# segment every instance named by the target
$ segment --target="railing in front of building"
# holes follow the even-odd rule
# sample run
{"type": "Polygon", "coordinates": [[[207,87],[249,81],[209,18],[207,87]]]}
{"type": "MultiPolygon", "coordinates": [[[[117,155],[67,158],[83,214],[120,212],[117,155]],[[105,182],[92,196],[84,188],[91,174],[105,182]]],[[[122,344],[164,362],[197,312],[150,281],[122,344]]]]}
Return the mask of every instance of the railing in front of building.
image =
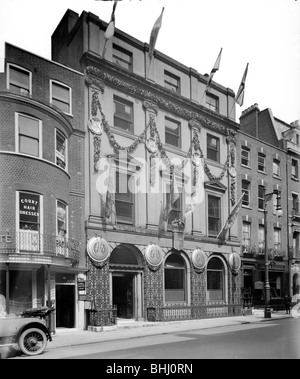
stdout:
{"type": "Polygon", "coordinates": [[[75,240],[57,236],[41,234],[37,232],[24,230],[15,233],[5,232],[0,233],[0,254],[23,254],[40,255],[52,257],[54,256],[66,258],[75,263],[79,262],[80,253],[79,248],[79,242],[75,240]]]}
{"type": "MultiPolygon", "coordinates": [[[[265,251],[264,248],[255,246],[247,245],[243,245],[242,248],[242,257],[247,258],[264,259],[265,255],[265,251]]],[[[268,251],[268,259],[271,260],[279,261],[283,261],[285,256],[287,256],[285,251],[280,249],[277,245],[276,247],[278,248],[269,248],[268,251]]]]}
{"type": "Polygon", "coordinates": [[[114,307],[105,309],[97,309],[97,308],[89,310],[89,325],[92,326],[98,327],[99,326],[107,326],[116,325],[117,315],[117,308],[115,305],[114,307]]]}
{"type": "Polygon", "coordinates": [[[291,259],[295,259],[299,260],[300,258],[300,248],[289,248],[289,258],[291,259]]]}
{"type": "Polygon", "coordinates": [[[242,304],[210,304],[212,305],[189,306],[176,305],[159,307],[147,307],[147,321],[158,322],[166,321],[185,320],[200,319],[220,317],[227,317],[236,316],[244,314],[244,309],[242,304]]]}

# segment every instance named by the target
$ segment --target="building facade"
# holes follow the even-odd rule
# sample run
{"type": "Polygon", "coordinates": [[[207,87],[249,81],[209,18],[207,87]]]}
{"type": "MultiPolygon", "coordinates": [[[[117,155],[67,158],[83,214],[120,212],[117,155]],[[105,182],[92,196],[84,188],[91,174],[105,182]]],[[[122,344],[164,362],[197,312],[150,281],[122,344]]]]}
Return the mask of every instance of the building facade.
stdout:
{"type": "Polygon", "coordinates": [[[85,255],[84,207],[85,183],[84,150],[85,133],[83,122],[84,77],[82,73],[45,59],[7,43],[5,47],[5,70],[0,75],[0,179],[0,198],[1,202],[0,229],[0,293],[5,299],[7,313],[18,313],[29,308],[43,306],[55,306],[55,316],[52,323],[52,328],[63,327],[82,327],[84,312],[78,289],[78,280],[84,278],[86,262],[85,255]]]}
{"type": "Polygon", "coordinates": [[[150,62],[148,54],[149,46],[117,29],[110,40],[105,41],[104,35],[107,24],[94,14],[83,12],[80,16],[68,9],[52,36],[52,59],[85,74],[85,169],[86,175],[85,222],[87,267],[87,289],[85,305],[89,317],[87,325],[107,325],[110,312],[115,309],[118,317],[124,318],[165,320],[233,314],[240,312],[241,297],[240,246],[237,223],[219,237],[222,227],[236,204],[239,192],[236,180],[236,135],[240,126],[235,122],[234,92],[212,81],[211,90],[206,92],[207,77],[156,50],[150,62]]]}
{"type": "Polygon", "coordinates": [[[269,269],[268,268],[272,303],[281,303],[285,295],[291,296],[296,293],[297,280],[297,270],[299,262],[299,240],[298,209],[299,184],[297,180],[297,171],[294,167],[298,161],[296,140],[297,127],[288,124],[274,117],[270,109],[260,110],[257,103],[242,112],[240,119],[240,131],[237,152],[239,168],[238,173],[239,186],[244,193],[242,208],[240,213],[239,234],[242,240],[241,253],[242,259],[243,281],[242,289],[245,297],[252,300],[254,305],[264,304],[265,266],[265,254],[267,249],[269,269]],[[277,211],[278,206],[282,208],[282,215],[278,216],[277,211]]]}

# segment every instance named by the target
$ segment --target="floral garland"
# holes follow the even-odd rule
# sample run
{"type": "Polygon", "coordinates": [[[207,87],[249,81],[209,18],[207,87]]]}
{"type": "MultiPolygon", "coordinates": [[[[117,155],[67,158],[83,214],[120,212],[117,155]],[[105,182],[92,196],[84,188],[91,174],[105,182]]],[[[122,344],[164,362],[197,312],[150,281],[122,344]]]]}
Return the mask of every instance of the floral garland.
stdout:
{"type": "MultiPolygon", "coordinates": [[[[172,164],[165,150],[161,141],[159,133],[157,129],[156,123],[153,116],[150,119],[143,132],[134,140],[132,144],[126,147],[122,147],[116,140],[114,135],[108,123],[102,110],[101,104],[98,97],[98,93],[95,91],[93,92],[91,110],[93,116],[97,116],[97,108],[101,114],[103,129],[107,135],[110,143],[115,151],[125,150],[129,153],[132,153],[140,143],[144,142],[147,130],[150,128],[150,134],[152,138],[156,137],[157,146],[161,157],[166,166],[171,167],[172,164]]],[[[201,148],[198,133],[194,130],[194,136],[192,140],[191,145],[188,152],[186,157],[178,167],[184,167],[187,163],[190,158],[191,158],[193,149],[199,152],[201,158],[205,157],[201,148]]],[[[229,159],[232,158],[232,149],[231,149],[224,164],[222,171],[218,176],[213,175],[210,170],[206,162],[204,162],[204,169],[206,174],[211,181],[220,181],[224,177],[225,173],[228,169],[229,165],[229,159]]],[[[197,175],[196,171],[194,175],[197,175]]],[[[194,179],[196,181],[198,180],[194,179]]]]}

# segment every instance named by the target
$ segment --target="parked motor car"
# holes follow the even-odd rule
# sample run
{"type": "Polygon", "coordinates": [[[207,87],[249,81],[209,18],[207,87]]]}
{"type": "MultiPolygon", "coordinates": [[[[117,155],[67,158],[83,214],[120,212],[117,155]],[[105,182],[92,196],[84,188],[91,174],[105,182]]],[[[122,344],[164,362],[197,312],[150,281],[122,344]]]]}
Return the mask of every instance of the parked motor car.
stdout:
{"type": "Polygon", "coordinates": [[[46,324],[46,317],[55,309],[52,307],[42,307],[38,308],[32,308],[25,311],[18,315],[7,315],[0,317],[0,347],[8,347],[12,349],[20,349],[22,353],[31,356],[37,355],[42,353],[45,351],[48,341],[52,341],[51,331],[46,324]]]}

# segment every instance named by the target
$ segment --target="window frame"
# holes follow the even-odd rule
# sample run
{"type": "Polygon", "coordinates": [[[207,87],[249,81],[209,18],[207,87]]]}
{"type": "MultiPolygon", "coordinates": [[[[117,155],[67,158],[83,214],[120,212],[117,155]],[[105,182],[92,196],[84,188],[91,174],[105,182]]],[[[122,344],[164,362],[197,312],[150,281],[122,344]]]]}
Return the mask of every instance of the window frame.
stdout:
{"type": "Polygon", "coordinates": [[[215,112],[219,113],[219,99],[218,97],[206,92],[205,104],[206,108],[207,108],[215,112]],[[215,103],[213,105],[213,103],[208,101],[208,99],[209,99],[215,103]]]}
{"type": "Polygon", "coordinates": [[[207,204],[207,208],[206,206],[207,212],[207,235],[210,237],[216,238],[221,229],[222,225],[222,196],[221,196],[217,194],[208,192],[206,196],[207,204]],[[210,233],[210,219],[212,218],[209,213],[209,198],[213,198],[218,199],[218,203],[219,205],[218,210],[219,214],[217,218],[213,218],[214,221],[214,219],[218,220],[217,222],[217,226],[218,226],[216,234],[210,233]]]}
{"type": "MultiPolygon", "coordinates": [[[[133,172],[120,168],[117,164],[115,174],[115,182],[116,184],[114,197],[115,207],[115,212],[116,224],[122,224],[135,225],[135,196],[134,189],[130,190],[129,186],[134,184],[132,178],[133,172]],[[126,217],[118,215],[117,208],[117,202],[131,205],[131,216],[126,217]],[[124,176],[125,174],[127,177],[127,183],[126,188],[129,195],[127,197],[123,196],[119,193],[120,181],[120,174],[124,176]]],[[[125,185],[123,183],[121,186],[125,185]]]]}
{"type": "Polygon", "coordinates": [[[265,173],[266,171],[266,155],[263,153],[259,152],[258,155],[258,164],[257,168],[259,172],[265,173]],[[260,160],[263,160],[261,163],[260,160]],[[263,169],[259,168],[262,167],[263,169]]]}
{"type": "Polygon", "coordinates": [[[133,71],[133,56],[132,52],[129,51],[118,45],[114,43],[113,42],[112,51],[112,62],[117,65],[118,65],[127,70],[131,72],[133,71]],[[127,59],[129,60],[124,59],[123,55],[129,58],[127,59]],[[114,53],[120,53],[121,57],[116,54],[114,53]],[[123,64],[124,62],[128,64],[123,64]]]}
{"type": "Polygon", "coordinates": [[[299,178],[299,169],[298,160],[292,158],[291,161],[291,175],[292,179],[294,179],[298,180],[299,178]]]}
{"type": "Polygon", "coordinates": [[[242,205],[248,207],[250,207],[251,193],[251,182],[245,179],[242,179],[242,192],[244,192],[245,193],[242,199],[242,205]],[[244,187],[243,184],[247,184],[247,188],[244,187]]]}
{"type": "Polygon", "coordinates": [[[242,146],[241,149],[241,165],[246,166],[244,167],[249,167],[251,166],[251,162],[250,160],[251,156],[250,153],[250,149],[246,146],[242,146]],[[247,157],[243,156],[243,152],[246,152],[247,153],[247,157]],[[243,158],[246,162],[246,163],[243,162],[243,158]]]}
{"type": "Polygon", "coordinates": [[[274,228],[274,233],[273,242],[274,240],[273,246],[275,251],[279,251],[281,250],[282,238],[282,233],[281,228],[275,227],[274,228]]]}
{"type": "Polygon", "coordinates": [[[280,160],[279,160],[275,158],[273,160],[273,174],[274,176],[279,178],[281,174],[280,160]]]}
{"type": "Polygon", "coordinates": [[[206,154],[207,159],[208,159],[215,162],[220,163],[220,138],[208,133],[207,134],[207,139],[206,143],[207,147],[206,154]],[[212,139],[216,140],[216,143],[217,147],[215,148],[209,146],[209,141],[214,140],[212,139]],[[209,157],[209,151],[211,152],[215,152],[213,153],[216,154],[216,159],[209,157]]]}
{"type": "Polygon", "coordinates": [[[58,129],[55,129],[55,164],[65,170],[69,169],[68,168],[68,140],[66,136],[58,129]],[[64,160],[61,159],[63,155],[58,149],[57,143],[57,139],[59,135],[64,138],[64,160]],[[62,161],[65,165],[64,167],[58,163],[58,159],[62,161]]]}
{"type": "Polygon", "coordinates": [[[242,245],[248,247],[250,246],[251,242],[251,222],[245,221],[243,221],[242,224],[242,245]],[[248,236],[246,239],[245,236],[248,236]]]}
{"type": "Polygon", "coordinates": [[[181,90],[181,84],[180,77],[179,77],[172,73],[166,70],[164,70],[164,87],[168,89],[173,92],[180,94],[181,90]]]}
{"type": "Polygon", "coordinates": [[[265,197],[266,187],[262,185],[258,185],[258,208],[259,210],[263,210],[264,212],[265,197]],[[263,191],[263,195],[261,198],[260,195],[260,190],[263,191]],[[261,207],[260,208],[261,202],[263,206],[261,207]]]}
{"type": "Polygon", "coordinates": [[[165,304],[187,304],[188,302],[188,285],[187,280],[188,274],[187,269],[187,265],[185,260],[181,254],[177,255],[176,253],[170,253],[166,258],[164,264],[164,300],[165,304]],[[181,280],[182,284],[182,288],[176,288],[178,291],[181,290],[183,294],[183,300],[173,299],[169,299],[167,295],[167,291],[174,289],[174,288],[166,288],[166,282],[167,278],[166,271],[168,271],[169,269],[169,272],[174,271],[178,271],[178,273],[182,274],[182,278],[181,280]],[[169,260],[176,257],[176,259],[177,257],[180,264],[181,262],[181,266],[175,266],[177,265],[171,266],[171,263],[169,267],[168,266],[168,260],[169,260]]]}
{"type": "Polygon", "coordinates": [[[113,99],[113,105],[114,109],[113,116],[113,123],[114,127],[125,132],[134,133],[134,106],[133,102],[127,100],[120,97],[114,94],[113,99]],[[123,105],[121,106],[129,107],[131,111],[130,115],[131,120],[129,121],[125,118],[120,117],[121,114],[117,113],[116,103],[123,105]],[[118,119],[128,124],[129,128],[127,129],[121,126],[117,125],[116,124],[116,120],[118,120],[118,119]]]}
{"type": "Polygon", "coordinates": [[[181,122],[177,120],[175,120],[169,117],[165,116],[165,144],[176,148],[181,148],[181,122]],[[173,130],[172,129],[167,127],[167,122],[168,122],[177,126],[178,133],[173,132],[173,130]],[[167,135],[169,135],[177,140],[178,142],[176,145],[170,142],[170,140],[168,140],[167,135]]]}
{"type": "Polygon", "coordinates": [[[25,95],[28,93],[31,97],[32,93],[32,72],[18,65],[11,63],[7,63],[7,89],[11,90],[14,92],[18,93],[25,95]],[[18,86],[11,83],[11,70],[12,68],[18,70],[18,71],[22,71],[27,74],[28,74],[28,88],[18,87],[18,86]],[[19,92],[13,90],[16,88],[19,88],[19,92]],[[15,86],[14,87],[14,88],[11,88],[11,85],[15,86]],[[22,90],[27,92],[22,93],[22,90]]]}
{"type": "Polygon", "coordinates": [[[63,83],[56,80],[50,79],[50,103],[51,105],[56,107],[57,108],[62,112],[68,115],[72,115],[72,88],[69,86],[63,83]],[[60,99],[53,97],[53,85],[59,87],[63,88],[68,90],[68,102],[61,99],[60,99]],[[63,109],[57,105],[53,103],[53,99],[60,103],[67,104],[69,108],[69,110],[68,112],[63,109]]]}
{"type": "Polygon", "coordinates": [[[42,158],[42,121],[39,119],[31,115],[19,112],[15,112],[15,144],[16,152],[18,153],[37,158],[42,158]],[[28,136],[25,134],[20,134],[20,116],[38,122],[38,138],[33,138],[35,137],[28,136]],[[20,151],[21,144],[20,141],[20,136],[26,136],[27,140],[28,139],[37,141],[38,147],[37,146],[38,153],[37,155],[24,152],[20,151]]]}
{"type": "Polygon", "coordinates": [[[207,300],[212,303],[217,302],[222,302],[226,301],[226,292],[225,294],[226,288],[225,278],[226,276],[224,262],[218,257],[214,256],[212,257],[211,257],[207,263],[206,276],[206,280],[207,284],[206,286],[207,300]],[[212,284],[213,279],[215,282],[216,278],[217,277],[209,279],[209,275],[213,273],[219,273],[219,278],[220,288],[210,288],[209,285],[212,284]],[[222,267],[221,269],[211,268],[209,268],[209,265],[212,260],[219,260],[222,267]],[[212,291],[216,291],[219,290],[222,296],[221,298],[217,299],[212,299],[210,295],[211,290],[212,291]]]}

